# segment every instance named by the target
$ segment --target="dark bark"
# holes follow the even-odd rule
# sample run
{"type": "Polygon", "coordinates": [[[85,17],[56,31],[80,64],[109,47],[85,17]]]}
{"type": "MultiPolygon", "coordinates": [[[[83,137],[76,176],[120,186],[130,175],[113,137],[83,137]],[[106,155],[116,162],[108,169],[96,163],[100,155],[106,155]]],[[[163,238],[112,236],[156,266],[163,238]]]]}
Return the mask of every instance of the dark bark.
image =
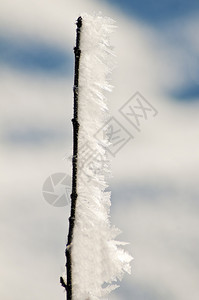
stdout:
{"type": "Polygon", "coordinates": [[[79,17],[76,23],[77,27],[76,32],[76,45],[74,48],[75,59],[74,82],[73,93],[74,91],[74,113],[72,121],[73,127],[73,147],[72,170],[72,182],[71,205],[71,213],[69,219],[69,226],[68,239],[65,252],[66,258],[66,269],[67,281],[66,285],[62,279],[61,285],[64,286],[67,294],[67,300],[72,300],[72,261],[71,246],[73,238],[73,233],[75,222],[75,215],[77,196],[78,198],[77,191],[77,171],[78,149],[78,132],[79,128],[78,115],[78,99],[79,77],[79,68],[81,51],[80,48],[80,39],[82,23],[82,19],[83,18],[79,17]]]}

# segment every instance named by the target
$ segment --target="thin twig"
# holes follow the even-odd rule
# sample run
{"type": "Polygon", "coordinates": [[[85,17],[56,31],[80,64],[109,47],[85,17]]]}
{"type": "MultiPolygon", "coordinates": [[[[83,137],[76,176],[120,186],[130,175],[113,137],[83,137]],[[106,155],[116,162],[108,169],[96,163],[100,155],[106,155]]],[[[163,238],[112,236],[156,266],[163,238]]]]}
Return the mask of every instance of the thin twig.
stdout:
{"type": "Polygon", "coordinates": [[[73,151],[72,168],[73,166],[72,183],[71,206],[71,214],[69,220],[69,227],[68,240],[65,252],[66,258],[66,266],[67,282],[64,286],[67,293],[67,300],[72,300],[72,267],[71,246],[73,237],[73,233],[75,222],[75,215],[77,196],[77,170],[78,148],[78,132],[79,128],[78,117],[78,99],[79,71],[80,57],[81,53],[80,46],[80,38],[82,22],[82,17],[78,17],[76,24],[77,25],[76,34],[76,45],[74,49],[75,59],[75,64],[74,85],[73,89],[74,95],[74,116],[72,120],[73,128],[73,151]]]}

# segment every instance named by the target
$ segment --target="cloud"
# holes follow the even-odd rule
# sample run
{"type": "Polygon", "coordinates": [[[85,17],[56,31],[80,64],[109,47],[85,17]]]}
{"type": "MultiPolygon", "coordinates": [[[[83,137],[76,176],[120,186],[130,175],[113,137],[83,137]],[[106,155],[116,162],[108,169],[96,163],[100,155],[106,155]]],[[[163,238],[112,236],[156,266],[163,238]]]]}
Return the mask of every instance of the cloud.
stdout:
{"type": "MultiPolygon", "coordinates": [[[[136,287],[140,288],[140,285],[150,288],[153,293],[164,299],[181,299],[186,300],[192,292],[197,298],[198,292],[197,284],[198,272],[198,259],[197,255],[198,243],[198,234],[197,230],[198,226],[198,207],[197,198],[191,189],[184,188],[180,193],[178,189],[170,187],[165,193],[164,184],[158,193],[156,185],[144,192],[145,187],[139,191],[129,186],[122,189],[116,187],[116,192],[113,196],[113,219],[115,224],[124,230],[123,238],[130,241],[130,250],[134,257],[132,269],[132,281],[136,287]],[[122,211],[120,202],[122,202],[122,211]]],[[[137,299],[146,299],[140,292],[137,299]]],[[[134,286],[131,291],[134,292],[134,286]]]]}
{"type": "Polygon", "coordinates": [[[53,42],[61,47],[67,47],[70,51],[75,41],[75,21],[83,11],[90,13],[101,10],[107,13],[107,6],[97,1],[87,0],[82,1],[76,0],[73,1],[72,6],[70,1],[60,0],[56,1],[50,0],[42,0],[38,1],[28,0],[29,1],[22,0],[18,0],[13,3],[11,0],[0,3],[0,22],[2,31],[12,34],[19,33],[25,36],[30,36],[46,42],[53,42]]]}

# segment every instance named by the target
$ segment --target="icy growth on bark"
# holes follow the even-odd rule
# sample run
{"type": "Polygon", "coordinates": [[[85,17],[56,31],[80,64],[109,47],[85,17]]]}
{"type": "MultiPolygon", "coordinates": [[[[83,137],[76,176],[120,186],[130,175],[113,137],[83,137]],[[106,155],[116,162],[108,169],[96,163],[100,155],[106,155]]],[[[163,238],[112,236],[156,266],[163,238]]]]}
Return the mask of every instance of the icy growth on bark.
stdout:
{"type": "Polygon", "coordinates": [[[81,55],[80,59],[79,80],[79,103],[78,116],[80,125],[79,130],[77,189],[78,196],[76,210],[76,218],[73,237],[72,249],[72,266],[73,300],[88,300],[103,299],[107,296],[109,292],[117,287],[116,281],[121,279],[124,272],[130,273],[130,266],[131,256],[126,253],[121,246],[125,244],[114,240],[119,232],[115,227],[111,227],[109,218],[110,200],[110,192],[104,191],[107,187],[107,180],[110,174],[110,168],[106,149],[110,144],[108,138],[103,129],[103,127],[110,116],[107,107],[107,100],[105,96],[106,91],[111,91],[111,86],[108,80],[113,64],[113,55],[109,39],[110,34],[114,29],[114,21],[99,15],[95,16],[84,14],[82,17],[82,24],[80,42],[81,55]]]}

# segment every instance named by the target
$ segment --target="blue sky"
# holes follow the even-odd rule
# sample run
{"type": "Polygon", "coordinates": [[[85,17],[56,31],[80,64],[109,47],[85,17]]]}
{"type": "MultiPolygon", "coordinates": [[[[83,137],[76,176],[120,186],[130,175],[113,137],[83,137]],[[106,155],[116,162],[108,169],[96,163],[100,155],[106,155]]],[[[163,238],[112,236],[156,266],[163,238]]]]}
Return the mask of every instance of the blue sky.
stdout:
{"type": "Polygon", "coordinates": [[[184,0],[158,0],[160,1],[152,0],[139,0],[141,1],[133,0],[122,1],[120,0],[104,0],[113,5],[115,5],[124,12],[130,16],[134,16],[140,18],[145,22],[149,22],[155,26],[169,21],[176,18],[184,16],[193,12],[199,9],[199,2],[196,0],[192,0],[188,1],[184,0]]]}
{"type": "Polygon", "coordinates": [[[9,66],[9,67],[18,69],[24,72],[42,72],[48,74],[56,75],[61,75],[72,74],[73,70],[73,58],[72,53],[68,53],[68,52],[58,48],[54,45],[50,45],[40,41],[32,39],[25,38],[20,36],[12,36],[0,35],[0,63],[9,66]]]}
{"type": "MultiPolygon", "coordinates": [[[[190,45],[187,45],[186,40],[181,39],[177,36],[182,33],[169,31],[169,37],[167,33],[164,32],[168,24],[176,21],[179,22],[183,22],[183,18],[186,18],[198,12],[199,12],[199,2],[196,0],[187,1],[185,0],[162,0],[158,1],[154,0],[143,0],[139,1],[133,0],[122,1],[118,0],[106,0],[106,2],[116,6],[127,15],[131,18],[137,18],[147,24],[154,27],[159,33],[168,38],[168,42],[175,43],[184,49],[188,49],[190,45]]],[[[184,101],[197,100],[199,97],[199,84],[197,84],[190,79],[188,74],[184,74],[187,76],[187,81],[179,90],[177,86],[176,89],[172,90],[164,91],[167,92],[175,99],[179,101],[181,100],[184,101]]],[[[190,52],[189,55],[192,56],[196,56],[198,67],[199,69],[199,56],[190,52]]],[[[187,73],[187,69],[183,72],[187,73]]]]}

